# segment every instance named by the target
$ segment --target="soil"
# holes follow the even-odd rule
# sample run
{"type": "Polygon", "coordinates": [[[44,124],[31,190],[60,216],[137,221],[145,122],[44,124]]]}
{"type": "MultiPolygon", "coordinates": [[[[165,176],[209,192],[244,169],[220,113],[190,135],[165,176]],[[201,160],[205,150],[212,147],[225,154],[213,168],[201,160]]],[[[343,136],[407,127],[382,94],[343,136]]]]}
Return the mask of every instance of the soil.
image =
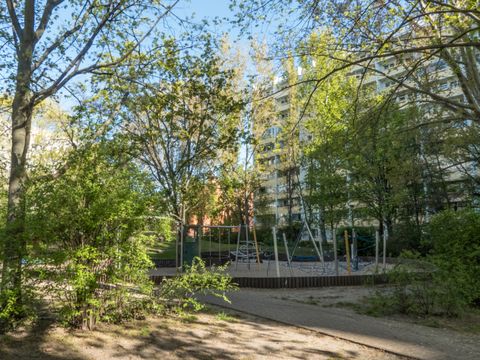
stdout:
{"type": "Polygon", "coordinates": [[[0,337],[0,360],[29,359],[51,360],[120,359],[277,359],[400,359],[400,357],[342,340],[232,311],[216,314],[211,311],[194,316],[187,321],[172,317],[156,317],[121,325],[99,325],[95,331],[69,331],[55,325],[46,318],[31,326],[0,337]]]}

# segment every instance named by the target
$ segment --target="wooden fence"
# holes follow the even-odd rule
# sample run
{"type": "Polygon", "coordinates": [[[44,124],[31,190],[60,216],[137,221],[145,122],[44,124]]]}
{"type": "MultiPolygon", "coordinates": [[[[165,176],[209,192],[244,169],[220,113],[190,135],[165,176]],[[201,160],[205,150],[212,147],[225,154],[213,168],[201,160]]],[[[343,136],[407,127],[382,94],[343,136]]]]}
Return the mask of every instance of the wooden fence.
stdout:
{"type": "MultiPolygon", "coordinates": [[[[237,284],[241,288],[259,288],[268,289],[291,288],[309,288],[318,287],[341,286],[357,286],[370,284],[373,285],[384,284],[388,282],[388,277],[383,274],[368,275],[354,275],[332,276],[316,276],[294,277],[282,277],[278,278],[270,277],[237,277],[233,278],[233,282],[237,284]]],[[[169,278],[173,276],[151,276],[152,281],[156,284],[160,284],[164,278],[169,278]]]]}

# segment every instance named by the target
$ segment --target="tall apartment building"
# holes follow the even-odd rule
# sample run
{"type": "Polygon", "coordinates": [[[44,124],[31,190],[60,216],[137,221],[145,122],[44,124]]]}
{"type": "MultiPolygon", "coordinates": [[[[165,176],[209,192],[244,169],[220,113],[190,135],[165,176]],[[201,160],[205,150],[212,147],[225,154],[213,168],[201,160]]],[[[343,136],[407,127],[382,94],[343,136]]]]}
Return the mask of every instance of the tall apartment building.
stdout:
{"type": "MultiPolygon", "coordinates": [[[[276,110],[276,121],[272,121],[272,126],[265,131],[259,140],[259,146],[257,151],[256,160],[264,165],[264,169],[261,189],[257,195],[257,200],[260,198],[264,205],[260,213],[268,217],[278,225],[287,225],[289,221],[298,221],[303,219],[302,205],[298,195],[297,184],[298,179],[302,179],[304,175],[303,169],[295,168],[288,157],[281,135],[283,125],[290,115],[291,95],[289,89],[278,91],[285,88],[286,80],[275,82],[272,89],[276,110]]],[[[360,67],[352,69],[350,75],[362,80],[364,86],[369,86],[379,93],[386,92],[396,88],[394,98],[400,107],[413,103],[420,107],[424,113],[426,118],[437,116],[438,105],[430,102],[429,97],[408,89],[408,86],[426,86],[431,91],[463,102],[463,94],[456,76],[443,60],[434,58],[426,62],[412,74],[406,75],[409,70],[408,64],[416,61],[416,55],[412,54],[407,58],[388,57],[377,60],[371,65],[374,70],[368,70],[364,77],[365,69],[360,67]],[[404,86],[399,85],[394,79],[403,80],[405,76],[404,86]]],[[[460,166],[450,166],[447,160],[442,159],[446,168],[450,168],[447,174],[449,183],[461,183],[465,177],[465,165],[460,166]]],[[[468,164],[470,175],[478,175],[477,163],[468,164]]],[[[463,203],[462,194],[453,195],[453,202],[463,203]]],[[[299,137],[306,136],[300,125],[299,137]]],[[[425,215],[428,221],[428,208],[425,215]]],[[[426,187],[424,191],[429,192],[426,187]]]]}
{"type": "Polygon", "coordinates": [[[270,123],[271,126],[266,128],[259,136],[259,141],[255,161],[262,165],[262,186],[256,197],[256,207],[259,208],[259,203],[263,203],[260,210],[262,216],[258,217],[260,223],[274,223],[281,226],[293,221],[300,221],[302,217],[302,211],[297,189],[299,169],[291,157],[283,132],[283,127],[291,113],[291,92],[285,88],[287,84],[286,79],[278,79],[272,86],[273,99],[276,112],[275,117],[270,123]]]}

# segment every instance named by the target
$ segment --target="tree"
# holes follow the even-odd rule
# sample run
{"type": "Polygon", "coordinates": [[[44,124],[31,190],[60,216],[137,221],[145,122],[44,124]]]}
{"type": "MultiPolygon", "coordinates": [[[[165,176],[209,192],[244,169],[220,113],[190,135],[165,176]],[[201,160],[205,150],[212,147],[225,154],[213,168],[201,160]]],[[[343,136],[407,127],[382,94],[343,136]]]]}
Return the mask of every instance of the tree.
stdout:
{"type": "MultiPolygon", "coordinates": [[[[300,99],[308,103],[305,109],[305,117],[299,126],[304,125],[309,135],[304,143],[304,166],[307,171],[306,182],[310,206],[319,214],[320,224],[324,221],[333,229],[338,222],[345,220],[353,226],[355,219],[376,220],[382,229],[386,226],[388,233],[393,234],[393,224],[402,217],[404,221],[414,217],[420,225],[423,210],[432,203],[442,181],[436,166],[430,164],[432,157],[440,151],[428,148],[435,146],[431,138],[427,140],[425,132],[417,127],[420,116],[419,109],[412,107],[401,108],[393,101],[385,103],[384,96],[375,95],[371,89],[364,87],[356,94],[357,100],[352,102],[352,96],[358,88],[358,80],[345,69],[328,77],[316,91],[312,92],[312,83],[306,82],[300,86],[300,99]],[[422,182],[429,185],[428,195],[422,187],[422,182]],[[429,144],[422,148],[419,143],[429,144]]],[[[318,52],[304,56],[302,60],[303,79],[318,78],[330,72],[336,65],[322,55],[332,39],[330,33],[312,34],[308,41],[316,44],[318,52]]]]}
{"type": "Polygon", "coordinates": [[[276,33],[279,39],[276,56],[285,57],[291,49],[297,49],[293,56],[311,54],[317,52],[317,45],[305,41],[303,47],[298,47],[298,43],[307,39],[311,33],[321,27],[330,28],[334,36],[321,54],[336,64],[330,72],[321,77],[305,80],[315,84],[315,91],[328,76],[344,69],[362,69],[361,83],[371,75],[378,75],[393,83],[392,92],[407,90],[418,95],[418,102],[438,104],[449,112],[447,119],[453,122],[461,122],[468,118],[476,122],[480,121],[480,109],[478,101],[480,90],[480,69],[478,60],[479,48],[478,36],[480,21],[480,14],[476,0],[462,1],[419,1],[411,0],[400,2],[390,0],[381,2],[373,1],[339,2],[335,0],[291,1],[240,0],[232,2],[232,6],[240,9],[236,22],[244,27],[251,22],[270,21],[279,23],[276,33]],[[462,97],[447,91],[439,91],[438,73],[447,68],[460,84],[462,97]],[[390,67],[375,66],[380,60],[395,60],[394,70],[400,67],[404,70],[394,75],[390,67]],[[287,18],[290,24],[294,24],[295,31],[284,23],[287,18]]]}
{"type": "MultiPolygon", "coordinates": [[[[348,204],[352,197],[347,186],[347,177],[350,171],[348,160],[349,155],[348,138],[349,130],[356,114],[351,99],[351,94],[356,88],[356,81],[352,78],[348,78],[347,71],[335,73],[324,82],[323,86],[311,94],[311,84],[307,83],[300,87],[299,96],[300,107],[307,106],[305,110],[306,115],[302,124],[308,134],[302,143],[303,147],[303,156],[302,163],[306,170],[305,186],[307,191],[306,199],[312,212],[316,214],[319,227],[322,232],[323,239],[326,239],[326,224],[333,231],[340,221],[348,218],[347,209],[348,204]],[[312,94],[309,100],[308,95],[312,94]]],[[[329,72],[334,65],[320,54],[322,46],[328,46],[330,35],[326,33],[314,33],[307,41],[318,44],[319,53],[303,56],[301,63],[304,78],[315,78],[329,72]]]]}
{"type": "MultiPolygon", "coordinates": [[[[241,10],[235,22],[246,30],[249,23],[273,22],[278,25],[275,32],[276,44],[269,56],[274,59],[311,57],[322,58],[332,64],[328,72],[302,78],[295,84],[289,84],[286,88],[299,85],[310,90],[304,94],[306,107],[337,73],[355,76],[359,83],[352,93],[352,101],[360,109],[365,106],[372,106],[372,114],[382,115],[381,107],[390,108],[393,101],[398,101],[400,108],[417,107],[415,121],[403,121],[404,128],[396,131],[409,133],[415,140],[416,156],[410,158],[410,165],[416,168],[409,187],[412,203],[407,205],[414,209],[417,224],[423,216],[428,222],[430,214],[452,206],[464,206],[471,198],[477,205],[478,177],[475,164],[478,159],[476,143],[478,138],[480,79],[479,45],[478,41],[480,13],[476,1],[382,1],[339,2],[334,0],[302,1],[288,1],[241,0],[232,2],[232,6],[241,10]],[[362,91],[373,85],[383,97],[383,106],[374,101],[369,105],[362,102],[362,91]],[[308,38],[319,28],[329,28],[330,36],[325,43],[311,42],[308,38]],[[452,179],[452,173],[464,172],[463,179],[452,179]],[[412,180],[420,178],[420,183],[412,180]]],[[[375,126],[374,122],[366,122],[367,126],[375,126]]]]}
{"type": "Polygon", "coordinates": [[[13,59],[2,64],[2,70],[7,73],[4,91],[12,95],[11,112],[11,125],[12,140],[8,196],[7,229],[3,252],[3,265],[1,287],[2,295],[0,309],[6,302],[21,303],[22,297],[22,260],[25,255],[26,247],[24,215],[25,211],[25,185],[27,177],[27,163],[34,109],[43,101],[55,95],[76,77],[116,66],[138,50],[138,45],[151,33],[158,22],[169,14],[176,1],[169,5],[157,5],[149,1],[110,0],[105,2],[97,1],[73,1],[53,0],[35,1],[31,0],[19,1],[7,0],[0,9],[2,28],[0,35],[5,46],[2,46],[2,59],[13,59]],[[143,35],[136,33],[144,28],[143,35]],[[143,16],[147,12],[152,15],[143,16]]]}
{"type": "Polygon", "coordinates": [[[138,160],[148,169],[156,183],[170,215],[183,222],[187,213],[193,214],[203,203],[206,187],[210,186],[212,191],[216,191],[216,185],[212,178],[220,164],[222,150],[237,148],[237,136],[243,100],[236,95],[238,90],[233,88],[230,81],[234,75],[232,71],[223,67],[222,59],[214,54],[214,43],[207,37],[201,48],[197,42],[198,54],[190,54],[181,50],[178,43],[171,39],[166,40],[163,49],[151,53],[143,72],[135,72],[132,67],[118,70],[115,77],[109,81],[105,97],[101,97],[101,106],[108,107],[117,97],[111,94],[129,92],[129,99],[122,105],[119,117],[122,122],[120,128],[124,135],[130,139],[138,160]]]}
{"type": "MultiPolygon", "coordinates": [[[[248,161],[253,161],[253,172],[257,176],[258,185],[252,189],[254,192],[254,199],[255,217],[258,221],[259,225],[269,229],[271,225],[276,225],[278,214],[271,212],[272,208],[272,202],[277,201],[276,194],[267,193],[265,187],[261,186],[262,181],[277,176],[275,173],[277,169],[268,166],[267,160],[261,152],[275,150],[276,144],[268,140],[272,134],[271,129],[279,127],[279,123],[275,106],[275,100],[269,95],[273,90],[273,85],[275,81],[275,76],[271,61],[266,60],[268,50],[266,44],[252,41],[251,45],[252,49],[252,57],[254,73],[251,77],[249,89],[250,107],[248,110],[248,119],[251,125],[251,137],[250,141],[252,148],[248,161]],[[271,198],[275,195],[275,199],[271,198]]],[[[254,178],[249,175],[250,179],[254,178]]]]}

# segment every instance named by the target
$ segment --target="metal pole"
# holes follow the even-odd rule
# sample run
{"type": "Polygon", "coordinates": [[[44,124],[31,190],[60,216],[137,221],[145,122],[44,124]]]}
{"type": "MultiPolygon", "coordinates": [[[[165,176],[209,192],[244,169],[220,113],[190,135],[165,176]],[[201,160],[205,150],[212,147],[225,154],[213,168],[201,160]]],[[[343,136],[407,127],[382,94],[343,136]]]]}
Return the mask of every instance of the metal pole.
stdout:
{"type": "Polygon", "coordinates": [[[383,234],[383,271],[387,270],[386,269],[386,247],[388,234],[386,226],[384,224],[383,231],[384,229],[383,234]]]}
{"type": "Polygon", "coordinates": [[[344,234],[345,242],[346,254],[347,266],[347,270],[349,275],[351,274],[350,257],[350,253],[348,235],[349,237],[347,229],[346,231],[345,229],[344,234]]]}
{"type": "Polygon", "coordinates": [[[272,227],[273,234],[274,250],[275,261],[277,278],[281,277],[280,276],[280,271],[278,257],[277,236],[276,238],[276,226],[272,227]]]}
{"type": "Polygon", "coordinates": [[[336,229],[333,229],[332,233],[333,237],[333,245],[334,257],[335,269],[335,273],[338,277],[339,273],[338,255],[337,253],[337,244],[336,229]]]}
{"type": "Polygon", "coordinates": [[[236,264],[235,266],[235,270],[237,270],[238,266],[238,258],[240,243],[240,239],[242,228],[241,223],[238,228],[237,243],[235,259],[236,264]]]}
{"type": "Polygon", "coordinates": [[[282,236],[283,234],[283,240],[286,252],[288,265],[289,267],[291,276],[293,276],[293,273],[291,265],[291,261],[289,252],[288,245],[285,233],[283,231],[282,236]]]}
{"type": "Polygon", "coordinates": [[[249,228],[248,224],[245,224],[245,231],[246,247],[247,265],[249,271],[250,269],[250,260],[249,243],[249,228]]]}
{"type": "Polygon", "coordinates": [[[352,254],[353,266],[355,271],[358,271],[358,248],[357,235],[354,229],[352,227],[352,237],[353,249],[352,254]]]}
{"type": "MultiPolygon", "coordinates": [[[[252,227],[253,232],[253,236],[256,250],[256,253],[257,263],[260,264],[260,259],[259,248],[257,239],[256,234],[255,224],[253,224],[253,229],[252,227]]],[[[258,268],[259,264],[257,267],[258,268]]]]}
{"type": "Polygon", "coordinates": [[[379,252],[380,233],[378,229],[377,229],[375,233],[375,273],[378,273],[379,252]]]}
{"type": "Polygon", "coordinates": [[[320,251],[311,232],[308,224],[306,220],[304,222],[305,225],[310,238],[314,246],[314,248],[324,268],[325,268],[323,253],[323,249],[321,247],[322,251],[321,253],[320,251]]]}
{"type": "Polygon", "coordinates": [[[323,236],[320,230],[321,229],[317,229],[319,230],[318,235],[319,233],[319,246],[320,252],[322,256],[322,263],[324,267],[324,271],[325,269],[324,259],[323,244],[323,240],[324,242],[323,236]]]}
{"type": "Polygon", "coordinates": [[[184,234],[185,220],[186,214],[185,207],[182,203],[182,219],[181,224],[180,243],[180,272],[183,272],[183,266],[184,248],[184,234]]]}

